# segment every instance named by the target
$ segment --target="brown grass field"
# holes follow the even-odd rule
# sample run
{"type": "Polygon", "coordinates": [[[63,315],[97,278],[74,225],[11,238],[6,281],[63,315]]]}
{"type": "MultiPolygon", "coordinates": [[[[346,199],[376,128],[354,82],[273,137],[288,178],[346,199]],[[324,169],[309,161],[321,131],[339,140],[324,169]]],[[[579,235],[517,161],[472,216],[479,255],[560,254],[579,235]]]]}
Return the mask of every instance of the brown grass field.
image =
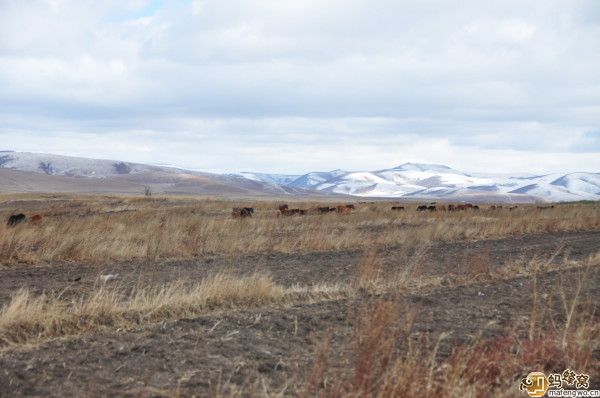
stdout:
{"type": "Polygon", "coordinates": [[[317,214],[312,208],[352,202],[299,202],[279,200],[229,200],[199,197],[151,197],[43,194],[0,194],[0,396],[153,396],[450,397],[527,397],[518,384],[530,371],[560,373],[567,368],[590,375],[590,388],[600,387],[600,326],[597,310],[600,287],[600,203],[555,204],[552,209],[529,205],[492,210],[485,204],[479,210],[416,212],[417,203],[382,201],[356,204],[350,214],[317,214]],[[307,216],[277,217],[277,206],[284,203],[308,210],[307,216]],[[42,222],[5,225],[10,214],[42,215],[42,222]],[[230,215],[232,207],[254,207],[253,217],[236,220],[230,215]],[[403,205],[406,211],[391,211],[394,205],[403,205]]]}

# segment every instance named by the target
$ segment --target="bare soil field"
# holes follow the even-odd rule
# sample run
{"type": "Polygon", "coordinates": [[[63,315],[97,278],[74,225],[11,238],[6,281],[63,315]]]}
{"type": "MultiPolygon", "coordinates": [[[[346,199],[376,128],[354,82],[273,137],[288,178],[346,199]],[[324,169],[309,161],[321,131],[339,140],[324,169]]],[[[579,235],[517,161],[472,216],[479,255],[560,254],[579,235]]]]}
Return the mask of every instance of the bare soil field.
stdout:
{"type": "MultiPolygon", "coordinates": [[[[388,211],[394,203],[357,204],[353,214],[276,218],[277,202],[252,203],[257,210],[251,220],[232,220],[230,210],[241,203],[180,198],[53,197],[15,195],[0,198],[0,211],[5,217],[17,211],[43,214],[43,224],[0,228],[0,396],[227,396],[520,397],[519,381],[531,371],[560,372],[568,368],[590,375],[591,388],[600,388],[600,316],[597,311],[600,288],[600,212],[598,204],[573,204],[541,209],[523,205],[517,210],[418,213],[411,207],[399,214],[388,211]]],[[[308,209],[316,203],[297,203],[308,209]]]]}

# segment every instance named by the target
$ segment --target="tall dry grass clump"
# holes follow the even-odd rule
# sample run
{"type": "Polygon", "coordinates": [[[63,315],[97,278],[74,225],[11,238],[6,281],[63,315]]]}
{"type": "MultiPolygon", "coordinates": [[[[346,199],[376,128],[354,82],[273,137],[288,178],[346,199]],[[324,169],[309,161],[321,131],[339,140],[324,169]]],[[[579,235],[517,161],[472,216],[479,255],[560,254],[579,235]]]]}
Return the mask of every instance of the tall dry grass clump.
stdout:
{"type": "Polygon", "coordinates": [[[101,286],[89,295],[74,301],[61,300],[60,296],[50,297],[43,295],[36,296],[26,289],[20,290],[0,311],[0,345],[20,344],[53,338],[95,331],[104,327],[119,328],[165,320],[198,315],[217,309],[236,308],[240,307],[247,308],[270,303],[284,303],[344,297],[349,293],[340,286],[321,285],[304,288],[297,287],[287,288],[275,284],[269,276],[258,274],[245,277],[237,277],[226,274],[218,274],[195,284],[176,282],[157,287],[137,288],[130,291],[116,287],[101,286]]]}

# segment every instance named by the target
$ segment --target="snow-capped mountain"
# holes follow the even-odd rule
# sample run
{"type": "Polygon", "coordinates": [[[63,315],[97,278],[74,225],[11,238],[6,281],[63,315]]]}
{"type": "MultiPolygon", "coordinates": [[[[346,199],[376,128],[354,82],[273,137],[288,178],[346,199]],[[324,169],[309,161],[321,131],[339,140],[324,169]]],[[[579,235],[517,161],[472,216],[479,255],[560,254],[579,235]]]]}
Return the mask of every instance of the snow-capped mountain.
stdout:
{"type": "Polygon", "coordinates": [[[443,165],[411,163],[406,163],[393,168],[373,171],[352,171],[336,170],[325,172],[312,172],[302,175],[258,173],[246,172],[222,175],[171,167],[107,160],[101,160],[45,154],[0,151],[0,190],[23,191],[77,191],[80,186],[82,190],[104,192],[137,192],[145,185],[152,185],[158,192],[173,193],[201,193],[227,195],[293,195],[297,196],[318,195],[350,195],[355,197],[459,200],[505,202],[600,200],[600,173],[579,173],[535,175],[501,175],[469,174],[443,165]],[[6,176],[6,172],[22,173],[6,176]]]}
{"type": "Polygon", "coordinates": [[[515,176],[470,174],[442,165],[430,164],[406,163],[393,168],[373,171],[358,171],[350,172],[338,170],[330,172],[312,172],[301,176],[286,186],[361,197],[398,198],[426,198],[456,200],[467,199],[474,200],[508,202],[515,201],[559,201],[600,200],[600,173],[580,173],[537,175],[519,175],[515,176]]]}

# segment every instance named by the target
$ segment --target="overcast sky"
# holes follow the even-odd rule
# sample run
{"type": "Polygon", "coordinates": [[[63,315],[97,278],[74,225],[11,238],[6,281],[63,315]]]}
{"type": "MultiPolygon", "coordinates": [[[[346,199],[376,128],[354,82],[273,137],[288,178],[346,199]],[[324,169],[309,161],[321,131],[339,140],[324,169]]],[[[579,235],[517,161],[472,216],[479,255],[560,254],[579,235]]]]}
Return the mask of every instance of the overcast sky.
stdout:
{"type": "Polygon", "coordinates": [[[600,0],[481,1],[319,0],[195,0],[151,1],[43,0],[0,0],[0,149],[8,149],[167,164],[213,171],[265,171],[295,173],[339,168],[353,170],[388,168],[408,161],[441,163],[466,171],[503,172],[600,171],[600,0]]]}

